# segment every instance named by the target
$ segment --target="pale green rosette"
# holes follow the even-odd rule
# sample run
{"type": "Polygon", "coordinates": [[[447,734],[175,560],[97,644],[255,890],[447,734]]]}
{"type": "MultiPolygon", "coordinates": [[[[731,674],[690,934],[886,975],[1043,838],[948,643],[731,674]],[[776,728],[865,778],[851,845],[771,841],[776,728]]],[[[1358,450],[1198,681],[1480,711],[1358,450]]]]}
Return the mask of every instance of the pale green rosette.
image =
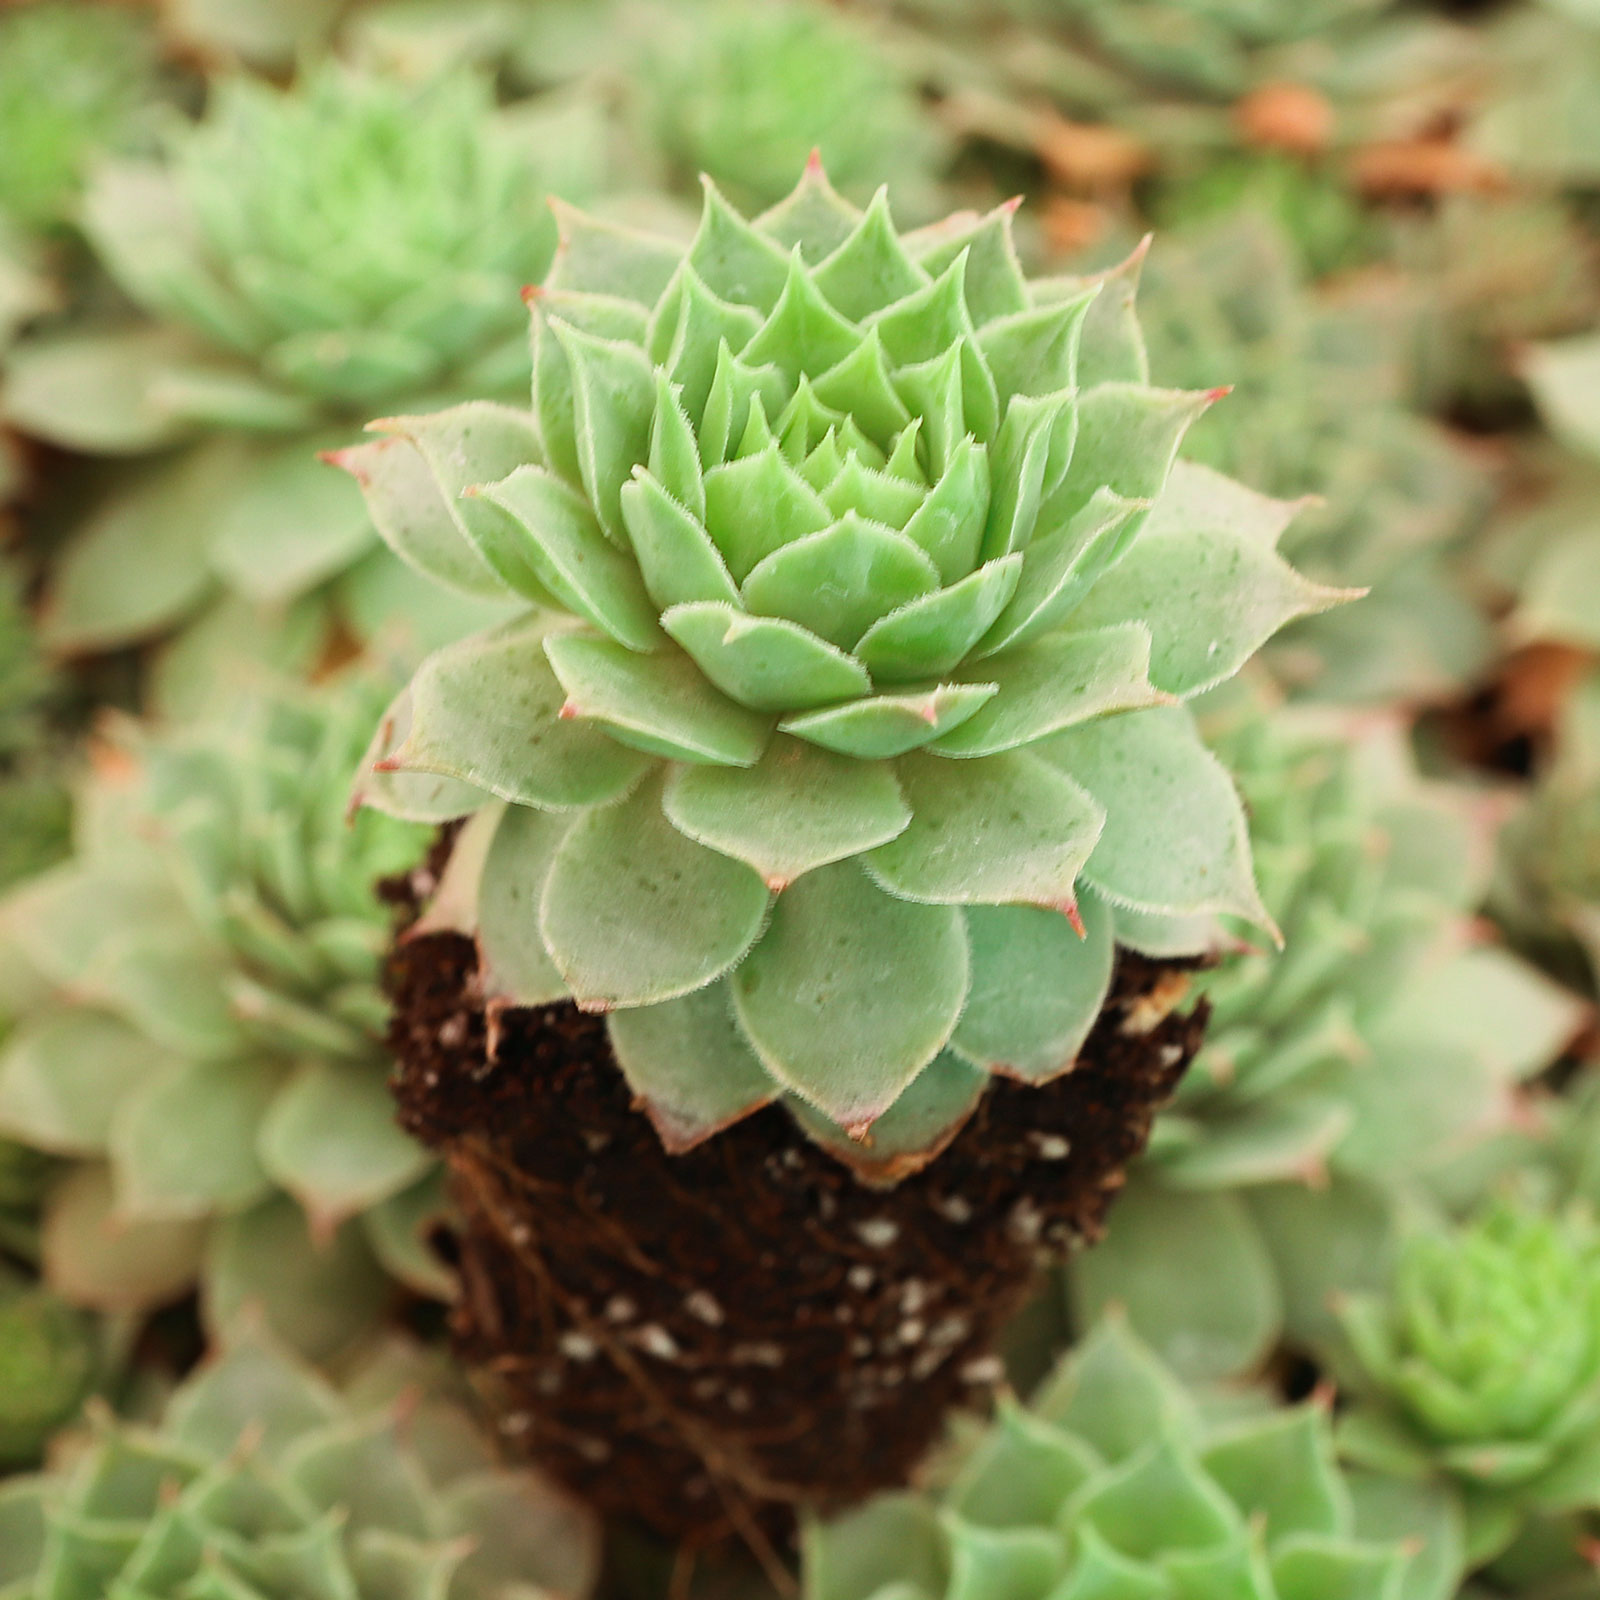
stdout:
{"type": "Polygon", "coordinates": [[[424,649],[489,616],[482,605],[431,616],[384,554],[352,487],[317,461],[317,450],[344,444],[375,409],[439,403],[453,394],[515,394],[528,378],[517,290],[546,271],[556,239],[547,190],[585,190],[598,155],[584,106],[549,113],[541,102],[499,111],[488,82],[463,70],[418,83],[327,65],[287,91],[244,77],[217,82],[204,120],[171,127],[165,160],[106,163],[95,169],[83,221],[100,261],[146,319],[69,327],[17,349],[5,383],[4,414],[18,430],[87,454],[156,460],[124,475],[90,511],[62,554],[48,613],[49,641],[61,651],[95,651],[164,635],[221,595],[230,603],[210,635],[222,648],[254,629],[283,666],[316,659],[316,622],[331,610],[360,638],[397,613],[411,631],[400,643],[424,649]]]}
{"type": "Polygon", "coordinates": [[[1513,1125],[1516,1086],[1548,1066],[1583,1020],[1579,1002],[1506,950],[1483,942],[1469,921],[1489,878],[1487,826],[1464,796],[1417,779],[1398,726],[1357,735],[1347,720],[1243,703],[1208,706],[1214,746],[1236,775],[1246,799],[1263,899],[1285,934],[1281,955],[1250,947],[1248,929],[1200,984],[1214,1008],[1207,1043],[1133,1171],[1105,1243],[1072,1266],[1070,1293],[1083,1314],[1117,1301],[1171,1362],[1198,1378],[1224,1376],[1262,1363],[1284,1335],[1320,1341],[1332,1331],[1328,1297],[1383,1283],[1400,1233],[1436,1190],[1455,1193],[1459,1163],[1513,1125]]]}
{"type": "Polygon", "coordinates": [[[1342,1322],[1354,1356],[1351,1385],[1357,1404],[1341,1425],[1340,1446],[1345,1458],[1418,1481],[1431,1479],[1452,1485],[1465,1512],[1468,1558],[1520,1593],[1539,1593],[1539,1585],[1565,1575],[1570,1584],[1593,1572],[1584,1554],[1600,1499],[1600,1240],[1589,1212],[1544,1213],[1524,1203],[1500,1199],[1459,1229],[1421,1232],[1406,1243],[1386,1295],[1357,1297],[1342,1309],[1342,1322]]]}
{"type": "Polygon", "coordinates": [[[1273,549],[1293,510],[1172,459],[1185,429],[1218,395],[1150,387],[1128,269],[1093,280],[1027,281],[1012,251],[1010,206],[901,235],[881,193],[863,213],[842,200],[814,162],[787,201],[747,223],[708,185],[701,228],[689,248],[571,216],[550,288],[536,296],[533,412],[484,403],[378,423],[375,442],[344,454],[390,544],[444,585],[498,582],[528,608],[520,619],[431,656],[383,723],[357,794],[369,804],[436,820],[472,814],[447,880],[451,917],[480,940],[490,996],[528,1006],[567,998],[608,1014],[617,1059],[671,1147],[684,1148],[774,1099],[787,1099],[814,1135],[862,1166],[909,1170],[948,1140],[996,1071],[1036,1083],[1068,1070],[1106,995],[1116,939],[1137,943],[1152,921],[1225,912],[1262,922],[1237,795],[1182,702],[1227,677],[1286,620],[1346,598],[1301,579],[1273,549]]]}
{"type": "Polygon", "coordinates": [[[1281,1408],[1264,1393],[1191,1391],[1114,1317],[1099,1324],[1024,1405],[1002,1399],[998,1418],[969,1445],[947,1488],[929,1494],[888,1496],[836,1521],[808,1527],[803,1540],[805,1600],[1247,1600],[1450,1600],[1462,1575],[1461,1521],[1448,1496],[1429,1486],[1339,1469],[1330,1419],[1320,1402],[1281,1408]]]}
{"type": "Polygon", "coordinates": [[[253,1327],[238,1327],[171,1396],[158,1423],[124,1422],[95,1410],[63,1459],[44,1474],[0,1484],[0,1594],[7,1600],[101,1600],[112,1595],[151,1600],[193,1600],[202,1595],[238,1600],[585,1600],[597,1573],[599,1540],[591,1519],[532,1473],[502,1468],[449,1381],[422,1352],[397,1343],[367,1357],[338,1389],[253,1327]]]}
{"type": "Polygon", "coordinates": [[[101,773],[79,799],[77,851],[69,861],[17,889],[3,907],[9,988],[32,979],[0,1056],[0,1131],[69,1161],[45,1194],[41,1249],[46,1280],[70,1300],[99,1309],[142,1312],[177,1298],[201,1280],[209,1323],[220,1327],[239,1305],[258,1300],[285,1337],[318,1354],[342,1346],[371,1322],[398,1279],[420,1293],[447,1296],[451,1284],[422,1237],[443,1206],[429,1157],[395,1126],[387,1090],[386,1007],[377,980],[395,914],[376,897],[377,879],[414,869],[427,848],[427,830],[369,813],[347,824],[344,794],[383,691],[353,683],[239,706],[227,728],[129,736],[100,757],[101,773]]]}

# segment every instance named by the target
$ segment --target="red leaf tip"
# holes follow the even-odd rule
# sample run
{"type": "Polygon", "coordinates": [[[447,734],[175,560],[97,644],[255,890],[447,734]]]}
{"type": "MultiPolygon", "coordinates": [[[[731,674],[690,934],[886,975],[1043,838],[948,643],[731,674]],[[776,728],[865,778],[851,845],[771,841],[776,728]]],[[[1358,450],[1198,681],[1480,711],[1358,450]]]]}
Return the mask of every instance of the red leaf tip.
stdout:
{"type": "Polygon", "coordinates": [[[1233,392],[1234,386],[1230,384],[1213,388],[1205,392],[1205,399],[1208,404],[1213,404],[1228,396],[1233,392]]]}
{"type": "Polygon", "coordinates": [[[813,146],[810,151],[806,162],[805,175],[813,179],[824,175],[825,170],[820,146],[813,146]]]}
{"type": "Polygon", "coordinates": [[[522,286],[519,292],[524,305],[533,306],[545,293],[543,286],[536,283],[531,283],[522,286]]]}
{"type": "Polygon", "coordinates": [[[998,209],[1002,214],[1008,217],[1015,215],[1024,203],[1024,196],[1020,194],[1013,196],[1001,203],[998,209]]]}
{"type": "Polygon", "coordinates": [[[580,715],[580,708],[575,700],[570,697],[564,701],[557,714],[559,720],[573,720],[580,715]]]}

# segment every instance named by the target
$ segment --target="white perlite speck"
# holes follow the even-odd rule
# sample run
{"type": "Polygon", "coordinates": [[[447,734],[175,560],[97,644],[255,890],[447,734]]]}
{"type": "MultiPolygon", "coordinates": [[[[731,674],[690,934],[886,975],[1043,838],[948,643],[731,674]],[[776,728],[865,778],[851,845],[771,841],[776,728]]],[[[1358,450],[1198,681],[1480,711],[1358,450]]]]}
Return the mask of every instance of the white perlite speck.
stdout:
{"type": "Polygon", "coordinates": [[[900,1234],[899,1225],[890,1218],[877,1217],[863,1220],[855,1224],[855,1231],[860,1239],[871,1249],[886,1249],[893,1244],[900,1234]]]}
{"type": "Polygon", "coordinates": [[[562,1334],[558,1342],[558,1346],[562,1353],[570,1359],[579,1362],[586,1362],[595,1358],[599,1351],[599,1346],[596,1340],[581,1331],[571,1330],[562,1334]]]}
{"type": "Polygon", "coordinates": [[[718,1301],[709,1291],[702,1288],[692,1291],[684,1297],[684,1308],[694,1317],[711,1327],[720,1326],[725,1320],[723,1311],[718,1301]]]}

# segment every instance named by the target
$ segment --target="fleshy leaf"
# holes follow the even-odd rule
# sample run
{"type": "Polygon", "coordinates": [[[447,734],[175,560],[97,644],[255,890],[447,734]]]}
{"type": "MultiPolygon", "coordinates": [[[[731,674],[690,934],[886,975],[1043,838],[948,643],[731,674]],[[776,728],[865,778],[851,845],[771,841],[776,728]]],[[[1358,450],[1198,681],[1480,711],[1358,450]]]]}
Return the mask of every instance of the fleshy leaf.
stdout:
{"type": "Polygon", "coordinates": [[[953,1048],[992,1071],[1033,1083],[1045,1082],[1070,1068],[1099,1014],[1110,985],[1114,954],[1113,921],[1109,908],[1090,893],[1077,902],[1084,933],[1079,934],[1061,910],[1027,906],[972,906],[966,912],[972,967],[969,1001],[952,1040],[953,1048]]]}
{"type": "Polygon", "coordinates": [[[993,374],[1002,412],[1013,395],[1042,396],[1075,387],[1078,348],[1082,327],[1098,291],[1090,289],[1073,298],[1022,311],[987,323],[977,335],[977,344],[993,374]]]}
{"type": "Polygon", "coordinates": [[[1044,534],[1025,551],[1022,575],[1013,598],[981,645],[981,653],[990,654],[1028,642],[1062,623],[1092,591],[1093,585],[1124,551],[1147,505],[1101,490],[1059,530],[1044,534]]]}
{"type": "Polygon", "coordinates": [[[849,1130],[880,1117],[948,1042],[967,994],[968,955],[960,911],[952,906],[915,906],[880,891],[855,863],[847,860],[809,872],[776,901],[769,930],[735,972],[732,983],[738,1018],[767,1071],[779,1082],[849,1130]]]}
{"type": "Polygon", "coordinates": [[[726,202],[709,178],[702,178],[704,200],[700,226],[685,258],[701,277],[721,298],[755,307],[764,314],[769,313],[780,298],[790,271],[790,257],[773,239],[738,215],[726,202]]]}
{"type": "Polygon", "coordinates": [[[976,1108],[989,1084],[989,1074],[947,1048],[933,1060],[864,1135],[853,1136],[800,1098],[790,1096],[789,1111],[809,1136],[870,1184],[894,1183],[924,1168],[946,1148],[976,1108]]]}
{"type": "Polygon", "coordinates": [[[556,850],[540,907],[540,926],[549,953],[582,1007],[597,1009],[654,1004],[689,993],[714,981],[745,955],[760,934],[770,897],[759,875],[748,866],[693,841],[673,827],[662,812],[660,783],[649,782],[622,803],[584,813],[556,850]]]}
{"type": "Polygon", "coordinates": [[[1126,622],[1092,632],[1056,634],[975,663],[960,674],[998,683],[1000,692],[961,726],[938,739],[932,747],[937,754],[958,757],[983,756],[1030,744],[1053,733],[1107,714],[1152,706],[1167,699],[1148,680],[1150,637],[1141,622],[1126,622]]]}
{"type": "MultiPolygon", "coordinates": [[[[705,511],[702,461],[692,424],[683,406],[680,394],[673,389],[664,373],[658,372],[656,408],[652,426],[648,469],[658,485],[696,519],[703,519],[705,511]]],[[[628,486],[623,487],[622,504],[624,520],[637,551],[639,536],[628,515],[628,486]]]]}
{"type": "Polygon", "coordinates": [[[412,693],[409,686],[396,697],[379,721],[352,786],[350,809],[366,806],[403,820],[432,823],[448,822],[473,813],[492,797],[483,789],[448,776],[389,769],[386,764],[405,743],[412,725],[412,693]]]}
{"type": "Polygon", "coordinates": [[[1244,813],[1230,777],[1201,741],[1188,714],[1180,708],[1156,708],[1098,720],[1053,736],[1037,749],[1073,777],[1106,808],[1106,826],[1084,873],[1086,880],[1115,903],[1174,916],[1221,910],[1273,929],[1254,886],[1244,813]]]}
{"type": "Polygon", "coordinates": [[[719,348],[724,342],[735,352],[746,347],[761,324],[761,317],[750,307],[725,300],[714,294],[689,264],[685,263],[652,319],[645,350],[661,372],[660,378],[679,387],[686,412],[691,417],[703,414],[716,369],[719,348]]]}
{"type": "Polygon", "coordinates": [[[419,572],[451,588],[488,598],[503,598],[512,592],[464,535],[423,455],[410,439],[390,435],[327,455],[326,460],[351,474],[361,488],[371,520],[388,547],[419,572]]]}
{"type": "Polygon", "coordinates": [[[656,396],[655,376],[642,351],[632,344],[596,338],[554,317],[551,324],[571,367],[579,465],[587,497],[607,536],[619,547],[627,548],[620,508],[619,494],[636,466],[647,460],[656,396]]]}
{"type": "Polygon", "coordinates": [[[615,1012],[609,1020],[610,1042],[624,1076],[671,1154],[686,1151],[771,1101],[778,1091],[734,1022],[727,984],[721,981],[664,1003],[615,1012]]]}
{"type": "Polygon", "coordinates": [[[969,436],[955,445],[942,475],[902,531],[928,554],[939,570],[941,581],[947,585],[958,581],[975,568],[990,505],[990,471],[988,454],[969,436]]]}
{"type": "Polygon", "coordinates": [[[1058,426],[1065,421],[1070,433],[1078,402],[1071,392],[1037,397],[1019,395],[1011,400],[991,454],[994,486],[982,548],[986,560],[1026,548],[1033,539],[1046,486],[1046,475],[1058,426]]]}
{"type": "Polygon", "coordinates": [[[649,308],[658,301],[682,257],[681,247],[674,241],[590,215],[552,196],[549,202],[558,224],[558,246],[547,280],[553,288],[569,288],[613,295],[649,308]]]}
{"type": "Polygon", "coordinates": [[[868,522],[851,513],[827,529],[790,543],[758,562],[743,582],[743,595],[748,608],[760,614],[784,617],[810,630],[842,650],[850,650],[880,616],[937,588],[938,574],[932,562],[913,541],[881,525],[868,522]]]}
{"type": "Polygon", "coordinates": [[[797,624],[782,619],[750,615],[737,606],[713,602],[674,606],[663,615],[662,623],[669,635],[687,651],[714,685],[741,704],[758,711],[802,710],[869,693],[873,683],[861,663],[797,624]]]}
{"type": "Polygon", "coordinates": [[[846,317],[858,320],[873,310],[902,299],[929,284],[929,276],[907,253],[892,222],[887,187],[879,189],[852,233],[814,271],[815,282],[827,299],[846,317]]]}
{"type": "Polygon", "coordinates": [[[1075,900],[1075,883],[1106,822],[1102,807],[1058,768],[1025,752],[1011,752],[977,761],[949,763],[915,752],[896,762],[896,772],[914,817],[907,830],[866,857],[867,868],[880,885],[901,898],[935,903],[1069,905],[1075,900]]]}
{"type": "Polygon", "coordinates": [[[984,565],[956,584],[913,600],[876,621],[859,640],[855,653],[880,683],[925,680],[953,672],[990,627],[1015,592],[1024,561],[1020,553],[984,565]]]}
{"type": "Polygon", "coordinates": [[[528,806],[507,806],[489,846],[478,887],[477,930],[484,969],[483,980],[486,995],[524,1006],[542,1006],[568,997],[570,990],[547,951],[540,928],[540,906],[554,856],[573,822],[569,815],[540,811],[528,806]]]}
{"type": "Polygon", "coordinates": [[[684,766],[670,773],[663,807],[674,825],[688,836],[751,865],[771,888],[779,891],[812,869],[864,852],[898,835],[912,817],[888,764],[855,760],[779,735],[756,766],[745,768],[684,766]]]}
{"type": "Polygon", "coordinates": [[[565,809],[608,803],[629,791],[649,767],[647,758],[618,744],[597,727],[561,715],[567,694],[551,669],[545,650],[552,631],[548,616],[534,616],[446,647],[427,658],[414,677],[410,691],[410,722],[402,742],[378,765],[384,770],[428,772],[456,780],[520,805],[565,809]]]}
{"type": "Polygon", "coordinates": [[[1165,483],[1178,446],[1189,425],[1219,396],[1218,392],[1165,390],[1110,382],[1085,392],[1078,403],[1078,431],[1072,459],[1061,489],[1051,500],[1051,511],[1065,518],[1081,510],[1098,490],[1106,489],[1127,499],[1154,501],[1165,483]]]}
{"type": "Polygon", "coordinates": [[[740,355],[748,365],[774,364],[796,382],[802,373],[815,377],[836,366],[853,352],[861,338],[859,330],[827,301],[797,253],[791,257],[782,293],[765,322],[740,355]]]}
{"type": "Polygon", "coordinates": [[[835,520],[825,504],[788,463],[775,443],[758,454],[711,468],[705,479],[706,525],[735,582],[742,583],[759,562],[804,536],[824,530],[835,520]]]}
{"type": "Polygon", "coordinates": [[[703,525],[649,473],[641,470],[621,492],[620,505],[646,591],[661,611],[675,605],[699,602],[739,603],[739,594],[721,554],[703,525]]]}
{"type": "Polygon", "coordinates": [[[925,270],[936,275],[960,255],[966,254],[965,293],[973,318],[980,326],[994,319],[1026,310],[1029,305],[1027,286],[1015,250],[1012,227],[1015,203],[1007,203],[964,226],[938,225],[913,238],[910,248],[925,270]]]}
{"type": "Polygon", "coordinates": [[[861,699],[842,706],[807,713],[781,721],[780,730],[825,748],[863,759],[888,759],[927,744],[966,721],[999,691],[994,683],[944,684],[861,699]]]}
{"type": "Polygon", "coordinates": [[[525,554],[546,587],[572,610],[632,650],[649,651],[661,642],[654,608],[642,582],[638,566],[614,548],[584,499],[540,466],[520,467],[507,477],[478,491],[521,524],[532,538],[525,554]]]}
{"type": "Polygon", "coordinates": [[[767,745],[771,721],[729,701],[709,685],[689,658],[672,650],[641,657],[610,640],[570,632],[546,638],[545,651],[567,695],[572,715],[602,722],[627,744],[671,759],[738,766],[753,765],[767,745]]]}
{"type": "Polygon", "coordinates": [[[1216,528],[1168,534],[1147,526],[1121,561],[1103,576],[1073,618],[1073,626],[1094,627],[1132,616],[1146,623],[1152,636],[1151,680],[1164,691],[1186,697],[1215,686],[1229,677],[1287,622],[1357,598],[1364,591],[1327,588],[1301,577],[1270,548],[1240,532],[1216,528]]]}

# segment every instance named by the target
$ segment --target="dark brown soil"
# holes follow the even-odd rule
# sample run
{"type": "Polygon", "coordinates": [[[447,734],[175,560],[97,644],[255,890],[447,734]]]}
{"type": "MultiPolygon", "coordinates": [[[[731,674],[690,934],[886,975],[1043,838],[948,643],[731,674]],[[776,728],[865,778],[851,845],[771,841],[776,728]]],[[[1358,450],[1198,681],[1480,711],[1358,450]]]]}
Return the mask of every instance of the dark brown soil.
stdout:
{"type": "Polygon", "coordinates": [[[753,1115],[686,1154],[668,1155],[631,1097],[609,1049],[604,1021],[567,1005],[498,1011],[487,1027],[472,942],[448,933],[400,943],[390,967],[402,1123],[449,1158],[466,1222],[460,1249],[464,1289],[454,1328],[464,1357],[477,1369],[506,1441],[608,1513],[639,1519],[664,1536],[703,1546],[735,1533],[759,1550],[800,1505],[839,1505],[904,1481],[940,1433],[947,1411],[1000,1380],[994,1341],[1043,1264],[1096,1237],[1126,1162],[1144,1146],[1153,1112],[1170,1094],[1204,1033],[1204,1007],[1176,1014],[1187,981],[1176,969],[1122,954],[1112,996],[1075,1069],[1041,1089],[997,1080],[951,1146],[924,1171],[888,1189],[870,1187],[804,1137],[780,1106],[753,1115]]]}

